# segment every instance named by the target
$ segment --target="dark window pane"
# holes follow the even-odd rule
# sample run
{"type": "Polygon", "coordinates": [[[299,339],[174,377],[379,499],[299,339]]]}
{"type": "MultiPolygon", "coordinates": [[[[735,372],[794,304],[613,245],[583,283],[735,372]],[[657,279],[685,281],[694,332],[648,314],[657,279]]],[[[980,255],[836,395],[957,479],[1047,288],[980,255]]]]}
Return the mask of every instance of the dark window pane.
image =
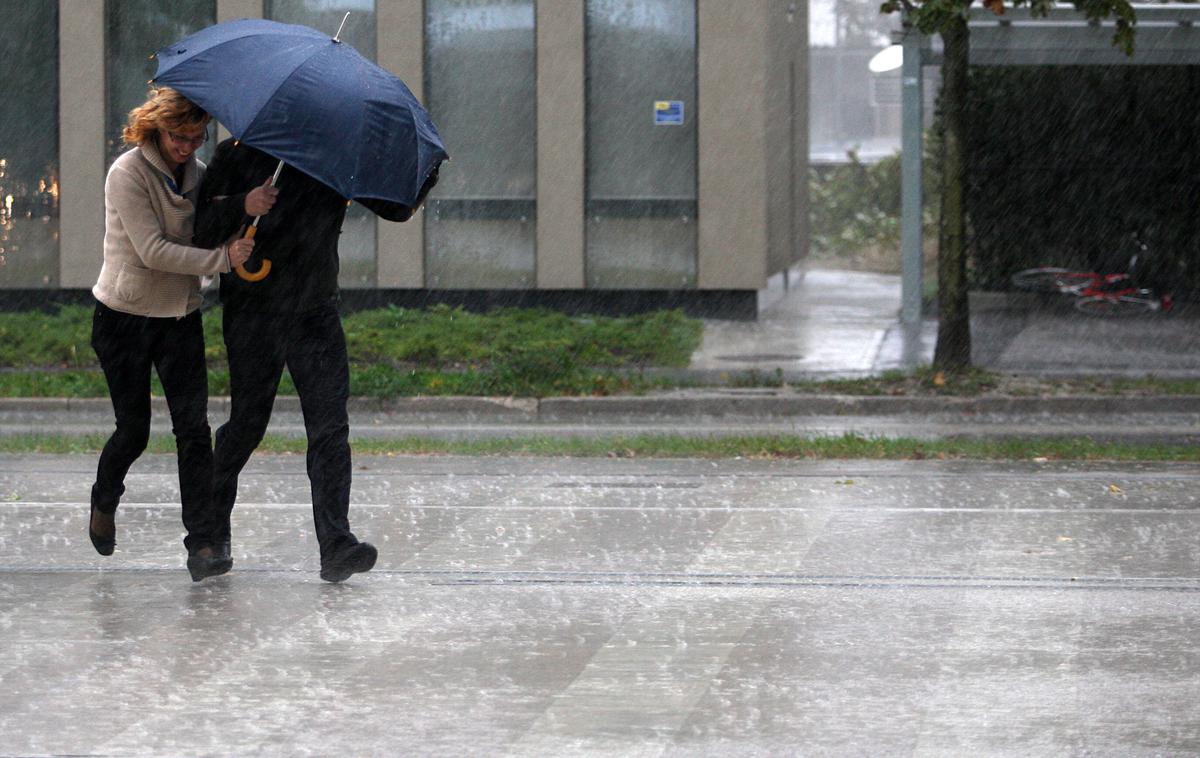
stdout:
{"type": "Polygon", "coordinates": [[[439,182],[430,199],[426,214],[426,286],[441,288],[531,287],[535,285],[536,183],[536,124],[535,17],[533,0],[426,0],[426,101],[453,160],[442,166],[439,182]]]}
{"type": "MultiPolygon", "coordinates": [[[[107,160],[109,164],[126,149],[121,136],[129,111],[144,103],[158,63],[150,57],[159,49],[215,22],[215,0],[175,0],[169,4],[156,0],[122,0],[106,3],[107,48],[106,59],[107,110],[106,127],[107,160]]],[[[207,160],[212,151],[212,144],[207,144],[196,153],[201,160],[207,160]]]]}
{"type": "Polygon", "coordinates": [[[57,2],[30,3],[26,0],[0,0],[0,60],[11,63],[10,84],[0,102],[0,288],[52,288],[58,285],[59,252],[58,235],[58,21],[57,2]]]}

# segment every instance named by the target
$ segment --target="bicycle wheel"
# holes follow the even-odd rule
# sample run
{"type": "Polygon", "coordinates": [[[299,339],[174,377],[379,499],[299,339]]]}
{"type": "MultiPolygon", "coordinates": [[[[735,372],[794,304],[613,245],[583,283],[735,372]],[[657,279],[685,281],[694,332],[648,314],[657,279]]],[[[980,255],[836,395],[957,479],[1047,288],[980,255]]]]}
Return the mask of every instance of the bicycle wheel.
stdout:
{"type": "Polygon", "coordinates": [[[1019,271],[1011,276],[1011,282],[1017,288],[1031,291],[1050,292],[1059,292],[1067,281],[1066,276],[1071,273],[1067,268],[1041,267],[1019,271]]]}
{"type": "Polygon", "coordinates": [[[1094,296],[1076,299],[1074,307],[1079,311],[1089,315],[1107,317],[1124,317],[1145,315],[1157,310],[1153,302],[1147,299],[1128,297],[1115,297],[1094,296]]]}

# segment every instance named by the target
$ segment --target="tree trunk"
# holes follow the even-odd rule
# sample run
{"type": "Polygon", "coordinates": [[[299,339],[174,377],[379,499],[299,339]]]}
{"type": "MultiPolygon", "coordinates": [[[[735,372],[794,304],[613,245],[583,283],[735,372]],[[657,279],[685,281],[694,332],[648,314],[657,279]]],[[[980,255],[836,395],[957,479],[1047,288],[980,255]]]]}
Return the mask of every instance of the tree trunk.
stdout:
{"type": "Polygon", "coordinates": [[[968,28],[965,18],[955,17],[940,31],[944,44],[941,103],[944,126],[941,207],[941,219],[938,254],[938,284],[939,324],[934,356],[934,368],[954,371],[971,366],[971,344],[967,275],[966,225],[964,201],[965,187],[965,163],[964,148],[967,129],[965,109],[969,44],[968,28]]]}

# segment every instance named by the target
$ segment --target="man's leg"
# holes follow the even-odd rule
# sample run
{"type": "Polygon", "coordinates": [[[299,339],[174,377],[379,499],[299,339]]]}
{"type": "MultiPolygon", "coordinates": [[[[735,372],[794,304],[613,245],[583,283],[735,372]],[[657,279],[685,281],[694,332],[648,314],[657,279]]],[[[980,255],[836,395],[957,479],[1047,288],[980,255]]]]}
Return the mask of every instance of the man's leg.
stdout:
{"type": "Polygon", "coordinates": [[[236,497],[239,474],[266,432],[283,367],[283,335],[278,332],[286,322],[268,314],[234,311],[225,309],[223,327],[231,380],[231,418],[217,430],[214,454],[212,496],[222,541],[227,543],[230,538],[230,518],[236,497]]]}
{"type": "Polygon", "coordinates": [[[215,547],[220,541],[220,524],[211,496],[213,461],[211,430],[207,420],[208,387],[201,316],[198,311],[180,320],[168,320],[154,340],[152,352],[170,411],[176,440],[183,523],[187,531],[185,544],[190,555],[205,547],[215,547]]]}
{"type": "Polygon", "coordinates": [[[348,516],[351,481],[351,460],[347,406],[349,391],[349,367],[344,333],[336,308],[331,304],[324,308],[306,313],[295,325],[288,351],[288,366],[300,397],[308,440],[307,466],[312,492],[314,519],[322,563],[321,577],[328,581],[343,581],[352,574],[373,568],[377,555],[375,548],[367,543],[359,543],[350,530],[348,516]]]}
{"type": "Polygon", "coordinates": [[[349,388],[348,357],[343,329],[335,306],[331,305],[301,314],[294,323],[287,353],[287,365],[298,392],[307,434],[307,467],[311,488],[315,526],[322,558],[346,543],[356,542],[350,530],[348,519],[352,465],[348,439],[349,429],[347,407],[349,388]]]}

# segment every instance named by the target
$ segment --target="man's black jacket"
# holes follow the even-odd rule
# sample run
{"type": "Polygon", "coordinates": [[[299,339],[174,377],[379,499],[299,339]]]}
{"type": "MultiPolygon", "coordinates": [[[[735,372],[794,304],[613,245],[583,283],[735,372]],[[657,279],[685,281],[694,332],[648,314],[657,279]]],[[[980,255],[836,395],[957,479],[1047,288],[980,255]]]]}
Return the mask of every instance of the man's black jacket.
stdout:
{"type": "MultiPolygon", "coordinates": [[[[338,241],[348,204],[336,191],[291,166],[285,166],[278,181],[279,195],[273,209],[259,220],[254,256],[246,267],[255,271],[263,257],[272,260],[270,275],[258,282],[246,282],[235,273],[221,274],[220,296],[225,308],[277,312],[302,312],[337,299],[338,291],[338,241]]],[[[245,195],[272,175],[278,164],[277,159],[231,138],[219,143],[201,185],[193,241],[197,247],[214,247],[226,241],[252,220],[244,214],[245,195]]],[[[366,199],[360,201],[381,217],[394,221],[407,221],[414,210],[398,203],[366,199]]],[[[417,205],[437,180],[436,169],[422,189],[417,205]]]]}

